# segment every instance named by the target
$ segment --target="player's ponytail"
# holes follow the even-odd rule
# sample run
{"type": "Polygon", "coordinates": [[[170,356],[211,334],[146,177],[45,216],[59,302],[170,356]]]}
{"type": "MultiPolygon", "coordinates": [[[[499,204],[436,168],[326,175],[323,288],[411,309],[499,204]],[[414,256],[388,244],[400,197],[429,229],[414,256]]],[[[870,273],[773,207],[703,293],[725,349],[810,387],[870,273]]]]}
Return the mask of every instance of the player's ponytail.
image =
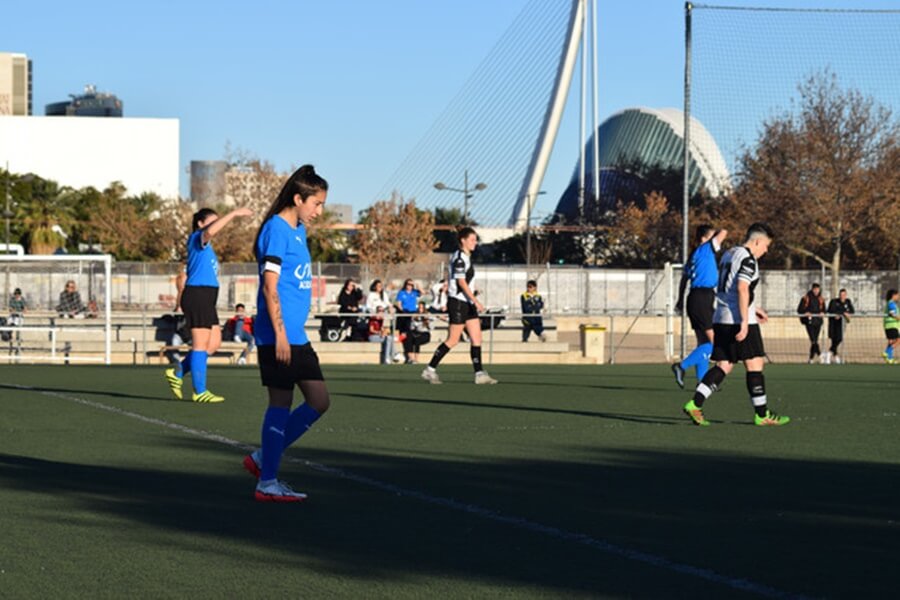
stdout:
{"type": "Polygon", "coordinates": [[[300,167],[289,177],[262,220],[254,241],[254,255],[256,255],[258,238],[263,227],[268,220],[286,208],[294,206],[294,196],[299,195],[302,202],[321,191],[328,191],[328,182],[315,172],[313,165],[306,164],[300,167]]]}

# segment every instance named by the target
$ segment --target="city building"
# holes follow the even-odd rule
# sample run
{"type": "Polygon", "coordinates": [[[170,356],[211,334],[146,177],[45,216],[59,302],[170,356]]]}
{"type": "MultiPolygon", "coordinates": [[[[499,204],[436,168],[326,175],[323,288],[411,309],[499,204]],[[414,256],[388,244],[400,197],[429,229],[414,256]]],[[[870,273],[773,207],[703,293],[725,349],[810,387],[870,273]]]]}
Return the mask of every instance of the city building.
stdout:
{"type": "Polygon", "coordinates": [[[327,203],[325,209],[336,216],[336,223],[343,224],[351,224],[355,223],[353,207],[349,204],[327,203]]]}
{"type": "Polygon", "coordinates": [[[96,87],[92,85],[86,85],[83,94],[79,95],[70,94],[71,100],[48,104],[45,108],[45,116],[54,116],[123,117],[123,102],[113,94],[102,92],[97,92],[96,87]]]}
{"type": "Polygon", "coordinates": [[[191,160],[190,165],[190,199],[198,208],[213,207],[227,202],[226,197],[228,191],[226,178],[229,168],[229,162],[221,160],[191,160]]]}
{"type": "MultiPolygon", "coordinates": [[[[586,143],[585,200],[584,214],[588,216],[614,208],[617,201],[638,198],[653,189],[680,189],[683,184],[684,113],[677,109],[628,108],[611,116],[598,127],[599,157],[598,207],[593,205],[594,187],[592,170],[593,160],[593,137],[586,143]]],[[[730,177],[727,165],[713,137],[697,119],[692,118],[690,132],[690,161],[689,192],[692,197],[699,194],[714,198],[726,193],[730,186],[730,177]]],[[[579,163],[576,167],[570,184],[560,199],[555,212],[572,219],[578,218],[578,199],[579,163]]]]}
{"type": "Polygon", "coordinates": [[[0,116],[29,116],[33,114],[32,63],[25,54],[0,52],[0,116]]]}
{"type": "Polygon", "coordinates": [[[179,119],[79,117],[69,118],[38,116],[0,116],[0,166],[8,165],[11,172],[20,174],[33,173],[43,178],[57,181],[60,185],[80,188],[89,186],[102,190],[115,181],[121,182],[132,195],[151,191],[164,198],[179,198],[179,119]]]}

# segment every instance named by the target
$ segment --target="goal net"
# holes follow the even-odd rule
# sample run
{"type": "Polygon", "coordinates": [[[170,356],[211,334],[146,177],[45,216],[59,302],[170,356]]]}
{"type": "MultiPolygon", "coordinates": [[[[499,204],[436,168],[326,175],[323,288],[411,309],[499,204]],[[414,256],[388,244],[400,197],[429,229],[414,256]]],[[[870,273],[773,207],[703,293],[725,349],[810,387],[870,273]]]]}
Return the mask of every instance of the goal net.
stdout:
{"type": "Polygon", "coordinates": [[[0,319],[0,363],[31,363],[52,362],[70,364],[85,362],[111,363],[112,342],[111,301],[110,293],[112,260],[110,255],[0,255],[0,282],[4,296],[0,319]]]}

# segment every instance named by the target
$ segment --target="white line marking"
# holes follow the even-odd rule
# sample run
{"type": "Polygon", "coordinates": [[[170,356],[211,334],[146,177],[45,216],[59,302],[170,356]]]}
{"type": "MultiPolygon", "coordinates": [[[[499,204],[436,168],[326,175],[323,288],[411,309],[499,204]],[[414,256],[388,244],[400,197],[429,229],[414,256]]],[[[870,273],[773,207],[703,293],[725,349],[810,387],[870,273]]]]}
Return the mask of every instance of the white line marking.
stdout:
{"type": "MultiPolygon", "coordinates": [[[[504,514],[484,507],[401,487],[396,485],[319,463],[293,457],[285,456],[284,461],[304,465],[315,470],[400,496],[451,509],[528,531],[543,534],[556,539],[581,544],[608,554],[650,565],[680,574],[694,577],[765,597],[804,600],[810,597],[784,591],[745,579],[721,574],[711,570],[673,561],[665,557],[627,548],[584,534],[572,532],[519,517],[504,514]]],[[[62,399],[93,408],[132,418],[145,423],[161,426],[181,433],[215,442],[248,452],[255,450],[256,446],[243,443],[224,436],[161,419],[150,417],[112,406],[57,392],[43,390],[29,386],[13,384],[3,384],[11,387],[62,399]]]]}

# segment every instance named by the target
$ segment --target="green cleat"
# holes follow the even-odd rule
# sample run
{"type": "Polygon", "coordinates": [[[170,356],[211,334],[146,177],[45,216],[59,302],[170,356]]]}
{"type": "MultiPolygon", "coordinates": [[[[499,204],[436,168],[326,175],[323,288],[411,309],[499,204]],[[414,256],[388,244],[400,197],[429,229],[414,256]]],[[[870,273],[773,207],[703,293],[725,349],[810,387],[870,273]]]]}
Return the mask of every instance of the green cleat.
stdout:
{"type": "Polygon", "coordinates": [[[183,383],[183,379],[178,377],[175,373],[175,368],[165,369],[165,377],[174,396],[179,400],[183,399],[182,387],[183,383]]]}
{"type": "Polygon", "coordinates": [[[767,410],[766,417],[761,417],[755,414],[754,421],[756,426],[779,426],[784,425],[790,422],[790,417],[784,416],[779,416],[771,411],[767,410]]]}
{"type": "Polygon", "coordinates": [[[198,403],[220,403],[225,401],[224,397],[218,396],[208,390],[198,394],[192,394],[192,401],[198,403]]]}
{"type": "Polygon", "coordinates": [[[709,426],[711,423],[707,420],[705,418],[700,407],[696,406],[693,400],[691,400],[683,406],[683,410],[691,419],[695,425],[702,426],[709,426]]]}

